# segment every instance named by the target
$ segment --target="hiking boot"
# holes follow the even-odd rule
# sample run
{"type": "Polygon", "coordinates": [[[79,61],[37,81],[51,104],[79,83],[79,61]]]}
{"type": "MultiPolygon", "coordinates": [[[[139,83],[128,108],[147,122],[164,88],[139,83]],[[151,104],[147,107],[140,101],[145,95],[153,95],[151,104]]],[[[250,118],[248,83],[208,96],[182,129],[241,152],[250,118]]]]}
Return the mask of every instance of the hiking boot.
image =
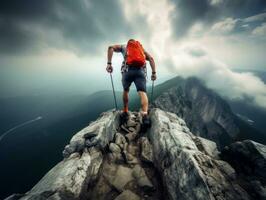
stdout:
{"type": "Polygon", "coordinates": [[[145,115],[143,115],[142,120],[142,124],[143,124],[149,128],[151,127],[151,121],[147,114],[145,115]]]}
{"type": "Polygon", "coordinates": [[[121,126],[122,124],[126,124],[129,118],[129,113],[127,112],[122,112],[120,115],[120,122],[121,126]]]}
{"type": "Polygon", "coordinates": [[[142,128],[141,126],[142,132],[146,132],[149,127],[150,129],[151,125],[151,121],[147,114],[145,115],[143,115],[142,120],[142,128]]]}

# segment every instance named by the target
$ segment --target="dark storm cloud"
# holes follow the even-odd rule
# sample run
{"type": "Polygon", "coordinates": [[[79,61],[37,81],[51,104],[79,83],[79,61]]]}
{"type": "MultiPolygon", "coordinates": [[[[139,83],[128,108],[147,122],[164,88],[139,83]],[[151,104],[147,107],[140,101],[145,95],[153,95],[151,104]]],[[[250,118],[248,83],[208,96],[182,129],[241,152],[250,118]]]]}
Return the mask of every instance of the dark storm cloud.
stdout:
{"type": "Polygon", "coordinates": [[[173,21],[173,26],[177,37],[181,37],[184,36],[192,25],[197,22],[199,21],[203,21],[207,22],[215,20],[219,11],[217,7],[213,7],[208,0],[172,0],[175,5],[176,10],[175,11],[175,15],[173,21]]]}
{"type": "Polygon", "coordinates": [[[244,18],[261,13],[265,11],[266,7],[266,1],[264,0],[224,0],[219,8],[223,10],[224,15],[231,16],[235,18],[244,18]]]}
{"type": "Polygon", "coordinates": [[[266,8],[266,0],[169,0],[174,3],[175,7],[175,11],[174,16],[172,23],[175,31],[175,36],[178,38],[183,37],[193,25],[197,22],[201,22],[206,26],[210,26],[219,20],[229,17],[234,18],[244,18],[264,12],[266,8]]]}
{"type": "Polygon", "coordinates": [[[123,13],[118,1],[101,0],[81,1],[66,0],[62,1],[50,0],[41,1],[31,0],[27,0],[23,1],[19,0],[1,1],[0,12],[0,53],[10,53],[40,49],[42,45],[46,45],[59,48],[68,48],[78,53],[91,52],[96,52],[98,47],[102,42],[116,38],[118,38],[130,32],[130,28],[127,24],[124,19],[123,13]]]}

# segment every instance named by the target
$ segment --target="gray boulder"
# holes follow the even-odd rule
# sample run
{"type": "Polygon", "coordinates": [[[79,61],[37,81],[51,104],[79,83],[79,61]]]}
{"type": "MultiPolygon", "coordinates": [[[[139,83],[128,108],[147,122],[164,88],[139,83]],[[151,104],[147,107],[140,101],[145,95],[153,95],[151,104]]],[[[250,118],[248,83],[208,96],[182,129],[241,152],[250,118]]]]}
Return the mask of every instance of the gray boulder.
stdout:
{"type": "Polygon", "coordinates": [[[140,200],[141,198],[137,195],[131,191],[129,190],[125,190],[125,191],[120,194],[120,195],[115,198],[115,200],[140,200]]]}
{"type": "Polygon", "coordinates": [[[153,154],[152,147],[147,137],[141,137],[139,141],[140,141],[140,147],[141,153],[140,157],[142,161],[149,163],[153,163],[153,154]]]}
{"type": "Polygon", "coordinates": [[[70,155],[67,159],[65,159],[59,163],[46,174],[34,187],[21,198],[21,200],[40,199],[56,199],[60,200],[67,199],[86,199],[86,192],[88,185],[93,183],[96,179],[103,159],[101,152],[93,148],[88,151],[84,151],[81,156],[79,153],[74,153],[70,155]]]}
{"type": "MultiPolygon", "coordinates": [[[[232,144],[220,153],[215,143],[206,139],[198,137],[191,133],[184,120],[173,113],[163,111],[159,109],[152,109],[150,113],[152,126],[144,137],[137,137],[133,140],[127,138],[128,131],[119,126],[118,113],[111,111],[102,114],[100,118],[73,136],[70,142],[63,151],[64,159],[48,172],[31,190],[24,194],[14,194],[6,199],[11,200],[37,200],[46,199],[50,200],[107,199],[147,199],[156,200],[160,199],[179,200],[235,200],[266,199],[266,173],[265,168],[266,146],[248,140],[232,144]]],[[[133,112],[131,120],[137,123],[136,127],[140,126],[140,121],[137,114],[133,112]]],[[[135,134],[140,134],[137,127],[135,134]]]]}
{"type": "Polygon", "coordinates": [[[74,135],[70,141],[69,145],[66,146],[63,152],[63,156],[66,157],[75,152],[79,152],[81,151],[86,147],[98,146],[99,148],[103,148],[110,142],[108,141],[112,141],[117,128],[119,123],[119,117],[118,112],[112,111],[108,112],[106,112],[102,113],[100,118],[93,122],[91,124],[74,135]]]}
{"type": "Polygon", "coordinates": [[[223,150],[222,155],[224,159],[225,159],[235,167],[239,171],[248,175],[251,175],[259,177],[265,182],[266,182],[266,146],[262,144],[250,140],[246,140],[244,141],[236,142],[230,145],[223,150]]]}
{"type": "MultiPolygon", "coordinates": [[[[152,126],[149,132],[149,136],[153,147],[155,165],[160,172],[163,180],[166,191],[170,199],[188,200],[192,199],[199,200],[211,200],[215,199],[234,200],[240,200],[250,199],[248,193],[238,185],[234,175],[234,170],[230,165],[211,156],[202,148],[198,148],[199,144],[202,140],[198,139],[195,143],[195,136],[189,132],[184,132],[186,126],[184,121],[174,114],[157,109],[152,109],[151,114],[152,126]]],[[[208,150],[209,154],[215,152],[212,145],[211,151],[208,150]]],[[[205,144],[201,144],[201,147],[208,144],[205,141],[205,144]]]]}
{"type": "Polygon", "coordinates": [[[266,199],[266,146],[262,144],[249,140],[242,141],[236,142],[230,145],[223,150],[221,156],[234,167],[238,175],[239,181],[243,187],[248,191],[250,195],[252,195],[254,199],[266,199]]]}

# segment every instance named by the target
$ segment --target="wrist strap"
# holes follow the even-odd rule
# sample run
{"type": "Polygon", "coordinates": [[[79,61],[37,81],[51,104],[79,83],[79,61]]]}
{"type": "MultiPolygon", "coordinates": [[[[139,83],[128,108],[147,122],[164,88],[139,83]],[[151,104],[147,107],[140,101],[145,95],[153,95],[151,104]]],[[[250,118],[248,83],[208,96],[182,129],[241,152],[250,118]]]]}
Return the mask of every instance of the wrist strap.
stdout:
{"type": "Polygon", "coordinates": [[[110,62],[108,62],[106,63],[111,65],[113,63],[110,62]]]}
{"type": "Polygon", "coordinates": [[[156,74],[156,72],[152,72],[152,74],[156,74]]]}

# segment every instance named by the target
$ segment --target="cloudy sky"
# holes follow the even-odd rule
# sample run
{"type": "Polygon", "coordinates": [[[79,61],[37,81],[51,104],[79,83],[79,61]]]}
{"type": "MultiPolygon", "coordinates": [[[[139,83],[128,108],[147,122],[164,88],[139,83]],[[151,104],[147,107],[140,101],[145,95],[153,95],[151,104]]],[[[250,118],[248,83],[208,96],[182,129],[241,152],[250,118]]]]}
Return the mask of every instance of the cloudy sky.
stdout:
{"type": "MultiPolygon", "coordinates": [[[[111,44],[124,44],[130,38],[139,39],[143,44],[145,49],[153,55],[158,69],[158,83],[172,76],[181,75],[185,77],[193,75],[205,80],[208,86],[223,95],[233,98],[251,97],[256,105],[266,108],[266,86],[260,79],[250,72],[239,72],[239,70],[249,71],[254,70],[266,71],[266,0],[260,0],[130,0],[47,0],[43,1],[27,0],[7,0],[1,1],[0,14],[0,88],[2,97],[44,93],[53,90],[57,90],[75,93],[89,93],[104,89],[110,89],[110,80],[108,75],[105,71],[107,47],[111,44]]],[[[115,70],[113,74],[117,89],[121,89],[120,83],[121,77],[119,69],[122,59],[121,55],[114,55],[113,61],[115,70]]]]}

